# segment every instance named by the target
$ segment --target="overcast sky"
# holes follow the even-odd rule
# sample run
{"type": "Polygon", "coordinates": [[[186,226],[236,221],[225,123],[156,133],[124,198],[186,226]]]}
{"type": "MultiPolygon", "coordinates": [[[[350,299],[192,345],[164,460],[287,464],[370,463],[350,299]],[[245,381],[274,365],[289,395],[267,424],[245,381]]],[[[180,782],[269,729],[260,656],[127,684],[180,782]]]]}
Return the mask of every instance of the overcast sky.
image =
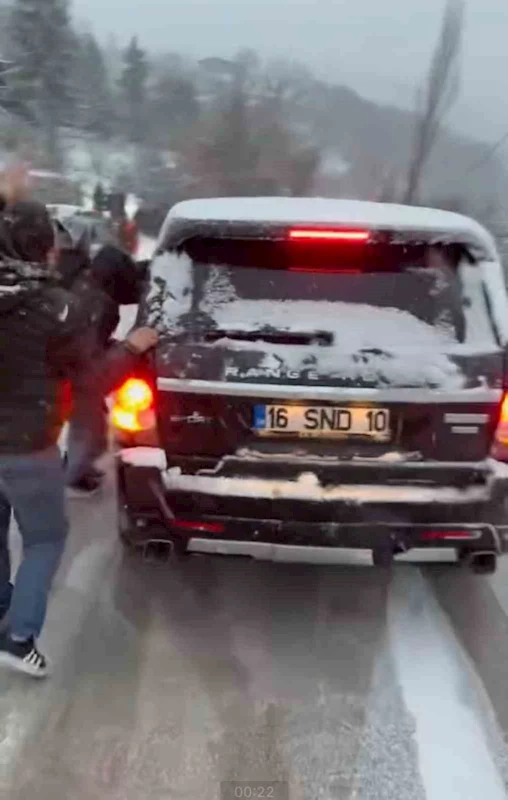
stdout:
{"type": "MultiPolygon", "coordinates": [[[[74,0],[74,14],[78,21],[89,21],[101,36],[113,31],[121,42],[136,33],[144,45],[158,50],[167,49],[201,57],[212,54],[227,56],[248,45],[268,56],[290,57],[306,62],[330,81],[347,83],[360,92],[379,100],[407,104],[413,95],[413,88],[427,64],[440,24],[444,0],[253,0],[105,0],[74,0]]],[[[454,113],[454,121],[470,133],[490,141],[508,131],[508,0],[467,0],[467,25],[460,102],[454,113]]]]}

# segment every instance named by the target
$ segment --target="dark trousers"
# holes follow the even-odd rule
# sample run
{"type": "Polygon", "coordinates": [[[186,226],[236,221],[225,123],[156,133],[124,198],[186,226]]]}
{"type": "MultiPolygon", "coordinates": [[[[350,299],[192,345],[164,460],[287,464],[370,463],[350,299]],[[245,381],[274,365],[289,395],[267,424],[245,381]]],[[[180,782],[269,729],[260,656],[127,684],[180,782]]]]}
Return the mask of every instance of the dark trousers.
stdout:
{"type": "Polygon", "coordinates": [[[67,442],[66,481],[68,485],[73,485],[79,482],[90,470],[96,460],[105,452],[107,445],[107,412],[103,393],[92,385],[91,387],[81,386],[75,389],[74,400],[74,409],[70,422],[67,442]]]}

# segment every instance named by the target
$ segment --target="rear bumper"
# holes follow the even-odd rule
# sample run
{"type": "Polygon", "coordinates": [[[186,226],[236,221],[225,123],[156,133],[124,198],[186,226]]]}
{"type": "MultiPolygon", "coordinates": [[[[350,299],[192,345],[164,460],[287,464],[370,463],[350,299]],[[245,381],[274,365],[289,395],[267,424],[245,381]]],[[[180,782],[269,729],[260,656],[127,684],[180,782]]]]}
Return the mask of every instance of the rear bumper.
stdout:
{"type": "Polygon", "coordinates": [[[261,477],[267,465],[242,465],[242,475],[230,467],[222,474],[183,475],[179,469],[166,470],[164,454],[159,451],[142,448],[118,453],[120,500],[132,521],[132,540],[139,543],[156,537],[187,543],[194,539],[321,547],[374,549],[385,546],[401,551],[424,547],[445,547],[503,552],[508,551],[508,467],[491,461],[478,465],[434,465],[425,479],[414,469],[378,467],[374,470],[347,469],[347,480],[342,465],[340,478],[333,482],[332,468],[327,466],[326,475],[302,470],[294,475],[294,466],[279,465],[279,477],[261,477]]]}

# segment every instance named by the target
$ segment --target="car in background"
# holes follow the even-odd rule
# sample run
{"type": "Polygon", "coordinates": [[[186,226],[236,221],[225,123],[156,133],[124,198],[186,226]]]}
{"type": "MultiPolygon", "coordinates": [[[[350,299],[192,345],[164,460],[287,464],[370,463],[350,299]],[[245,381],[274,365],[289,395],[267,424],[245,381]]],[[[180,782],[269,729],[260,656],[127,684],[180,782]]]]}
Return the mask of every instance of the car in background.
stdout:
{"type": "Polygon", "coordinates": [[[48,209],[53,218],[57,220],[71,235],[74,241],[85,241],[92,255],[105,245],[112,244],[124,250],[132,256],[136,255],[139,245],[139,238],[136,224],[132,221],[126,219],[120,220],[111,218],[109,214],[86,209],[81,206],[75,206],[67,204],[48,204],[48,209]]]}
{"type": "Polygon", "coordinates": [[[182,202],[171,210],[163,226],[137,322],[155,326],[161,335],[157,350],[116,393],[112,413],[117,446],[119,529],[122,540],[135,547],[166,546],[171,551],[269,555],[286,546],[369,549],[376,565],[389,566],[396,555],[417,548],[450,548],[477,573],[491,573],[508,546],[507,504],[508,474],[508,299],[495,242],[485,229],[469,218],[438,210],[354,201],[287,198],[238,198],[182,202]]]}
{"type": "Polygon", "coordinates": [[[54,171],[33,169],[28,172],[28,176],[31,196],[36,200],[45,204],[66,204],[79,206],[81,199],[81,190],[79,185],[62,174],[54,171]]]}
{"type": "Polygon", "coordinates": [[[117,243],[111,222],[101,213],[88,210],[82,207],[68,204],[48,204],[48,210],[52,217],[60,223],[71,236],[74,242],[84,242],[93,256],[104,245],[117,243]]]}

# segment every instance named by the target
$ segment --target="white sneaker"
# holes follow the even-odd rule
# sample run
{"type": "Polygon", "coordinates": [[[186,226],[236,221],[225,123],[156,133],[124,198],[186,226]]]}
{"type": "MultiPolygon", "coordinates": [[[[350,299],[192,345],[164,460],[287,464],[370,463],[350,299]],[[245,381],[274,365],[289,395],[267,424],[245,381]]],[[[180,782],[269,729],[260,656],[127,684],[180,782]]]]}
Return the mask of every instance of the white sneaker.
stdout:
{"type": "Polygon", "coordinates": [[[36,678],[44,678],[48,676],[49,670],[46,660],[42,654],[38,651],[33,638],[22,642],[17,642],[13,640],[6,634],[0,640],[0,668],[4,667],[23,674],[36,678]]]}

